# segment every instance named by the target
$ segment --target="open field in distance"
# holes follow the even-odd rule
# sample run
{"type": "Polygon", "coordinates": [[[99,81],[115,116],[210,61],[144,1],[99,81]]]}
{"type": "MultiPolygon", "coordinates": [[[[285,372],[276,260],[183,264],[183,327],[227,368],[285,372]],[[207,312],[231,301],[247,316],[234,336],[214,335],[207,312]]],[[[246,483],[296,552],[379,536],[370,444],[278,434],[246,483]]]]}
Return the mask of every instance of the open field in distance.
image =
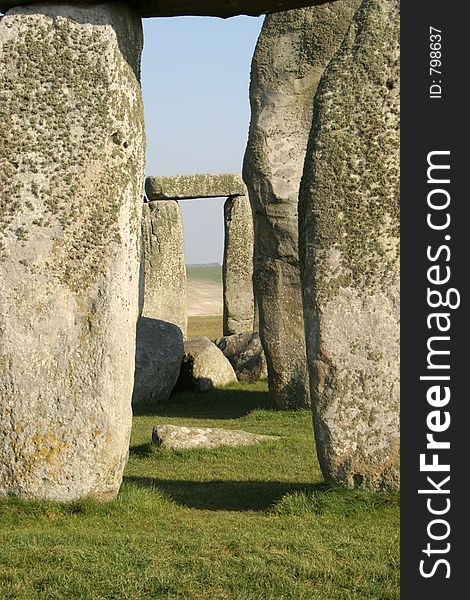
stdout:
{"type": "Polygon", "coordinates": [[[195,316],[222,315],[223,307],[222,267],[219,265],[191,265],[187,267],[188,289],[188,312],[189,316],[195,316]]]}

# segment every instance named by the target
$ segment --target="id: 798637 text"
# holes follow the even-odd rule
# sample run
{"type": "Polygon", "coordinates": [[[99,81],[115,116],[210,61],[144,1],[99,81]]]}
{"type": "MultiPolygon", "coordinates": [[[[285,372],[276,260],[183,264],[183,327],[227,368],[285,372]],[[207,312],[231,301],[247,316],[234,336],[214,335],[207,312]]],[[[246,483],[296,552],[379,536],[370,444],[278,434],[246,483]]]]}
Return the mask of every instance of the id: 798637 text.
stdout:
{"type": "Polygon", "coordinates": [[[442,39],[442,31],[434,27],[430,26],[429,31],[429,74],[430,78],[429,97],[432,99],[440,99],[442,96],[442,39]]]}

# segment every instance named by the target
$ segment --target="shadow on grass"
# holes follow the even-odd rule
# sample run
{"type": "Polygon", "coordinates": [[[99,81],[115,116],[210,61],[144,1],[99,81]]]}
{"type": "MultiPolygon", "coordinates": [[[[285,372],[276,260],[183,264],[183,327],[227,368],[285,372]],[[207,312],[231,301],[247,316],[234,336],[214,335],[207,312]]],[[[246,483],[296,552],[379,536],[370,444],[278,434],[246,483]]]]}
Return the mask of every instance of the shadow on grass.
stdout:
{"type": "Polygon", "coordinates": [[[135,446],[131,446],[129,449],[129,456],[133,457],[142,458],[147,458],[154,455],[156,446],[151,443],[148,443],[135,446]]]}
{"type": "Polygon", "coordinates": [[[183,417],[183,418],[220,420],[237,419],[244,416],[257,409],[272,410],[272,404],[267,391],[256,389],[251,390],[245,386],[240,389],[225,388],[212,390],[204,393],[184,392],[177,393],[168,401],[155,404],[138,404],[133,407],[134,416],[183,417]]]}
{"type": "Polygon", "coordinates": [[[205,481],[167,480],[130,476],[124,477],[124,482],[134,485],[151,488],[157,488],[178,504],[193,509],[220,511],[265,511],[271,508],[283,497],[287,494],[295,492],[301,492],[310,493],[327,489],[326,485],[322,483],[312,484],[271,481],[241,481],[221,480],[205,481]]]}

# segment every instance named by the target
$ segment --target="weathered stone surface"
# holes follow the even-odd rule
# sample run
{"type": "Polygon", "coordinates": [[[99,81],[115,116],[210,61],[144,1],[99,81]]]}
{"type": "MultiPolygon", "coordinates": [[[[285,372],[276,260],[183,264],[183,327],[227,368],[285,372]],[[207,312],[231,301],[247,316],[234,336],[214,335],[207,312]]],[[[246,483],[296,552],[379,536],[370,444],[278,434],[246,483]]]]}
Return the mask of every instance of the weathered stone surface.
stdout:
{"type": "MultiPolygon", "coordinates": [[[[230,0],[230,2],[222,2],[218,0],[128,0],[127,4],[132,5],[141,17],[194,16],[213,16],[226,18],[239,15],[258,16],[270,12],[282,11],[301,7],[324,3],[330,0],[230,0]]],[[[0,0],[0,10],[4,10],[18,5],[18,0],[0,0]]],[[[36,4],[42,0],[21,0],[21,5],[36,4]]],[[[80,0],[74,4],[90,5],[93,0],[80,0]]],[[[100,0],[94,0],[98,4],[100,0]]]]}
{"type": "Polygon", "coordinates": [[[177,384],[179,389],[189,389],[198,392],[202,392],[237,381],[236,375],[230,363],[219,348],[207,338],[203,336],[199,336],[184,343],[184,354],[179,379],[177,384]]]}
{"type": "Polygon", "coordinates": [[[142,226],[144,257],[144,302],[143,315],[155,319],[159,319],[178,325],[185,338],[187,330],[188,313],[187,304],[187,285],[184,246],[183,224],[178,201],[163,201],[155,203],[147,203],[143,205],[142,226]]]}
{"type": "Polygon", "coordinates": [[[272,441],[280,439],[280,437],[249,433],[242,430],[228,430],[220,428],[203,428],[178,426],[163,424],[154,427],[152,434],[152,442],[157,445],[162,447],[176,450],[202,448],[213,448],[223,446],[243,446],[255,444],[265,441],[272,441]]]}
{"type": "Polygon", "coordinates": [[[139,72],[142,37],[140,18],[124,5],[79,6],[47,4],[13,9],[0,20],[0,292],[0,493],[65,501],[87,496],[107,499],[117,495],[127,457],[131,420],[131,401],[135,354],[135,331],[138,309],[138,281],[141,245],[141,210],[145,144],[139,72]]]}
{"type": "Polygon", "coordinates": [[[309,406],[309,391],[298,258],[298,195],[312,116],[314,95],[322,73],[344,37],[359,0],[345,0],[336,3],[314,8],[286,12],[266,17],[255,52],[252,65],[250,93],[252,112],[248,145],[244,160],[243,175],[253,207],[255,222],[255,249],[254,272],[255,293],[259,307],[259,329],[268,364],[270,394],[275,406],[281,409],[309,406]]]}
{"type": "Polygon", "coordinates": [[[240,175],[236,173],[229,173],[227,174],[195,174],[168,176],[156,176],[148,177],[145,182],[145,189],[147,197],[150,201],[175,199],[179,200],[184,199],[222,197],[246,195],[246,188],[240,175]]]}
{"type": "Polygon", "coordinates": [[[183,355],[183,339],[181,331],[176,325],[160,320],[143,317],[138,321],[136,340],[136,355],[134,388],[132,400],[133,404],[142,403],[154,403],[168,399],[178,379],[183,355]]]}
{"type": "Polygon", "coordinates": [[[398,0],[366,0],[358,12],[342,46],[324,74],[316,101],[314,122],[306,160],[300,207],[301,261],[307,337],[317,448],[323,472],[328,481],[352,487],[381,488],[399,486],[399,210],[399,4],[398,0]]]}
{"type": "Polygon", "coordinates": [[[229,197],[224,204],[224,223],[225,235],[224,239],[223,280],[223,334],[228,335],[253,331],[254,321],[253,272],[253,219],[250,202],[247,196],[239,196],[237,197],[229,197]]]}
{"type": "Polygon", "coordinates": [[[267,367],[264,353],[259,336],[257,332],[243,333],[235,335],[225,336],[215,341],[218,348],[222,351],[233,367],[239,381],[256,381],[267,377],[267,367]]]}

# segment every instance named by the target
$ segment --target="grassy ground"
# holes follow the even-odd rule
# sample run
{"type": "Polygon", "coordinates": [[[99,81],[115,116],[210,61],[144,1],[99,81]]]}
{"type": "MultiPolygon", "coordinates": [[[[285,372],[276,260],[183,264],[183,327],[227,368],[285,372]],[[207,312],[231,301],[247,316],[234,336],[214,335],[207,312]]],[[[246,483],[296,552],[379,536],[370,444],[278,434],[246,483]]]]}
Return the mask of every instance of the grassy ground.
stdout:
{"type": "Polygon", "coordinates": [[[212,340],[222,337],[223,333],[222,315],[214,315],[212,316],[189,316],[188,321],[188,330],[187,335],[188,339],[203,335],[212,340]]]}
{"type": "Polygon", "coordinates": [[[61,599],[120,599],[347,600],[390,600],[399,598],[398,583],[398,496],[394,494],[373,494],[326,489],[314,456],[309,412],[275,412],[270,409],[265,383],[236,385],[202,395],[183,394],[152,409],[135,414],[129,461],[121,493],[116,501],[102,505],[87,500],[69,505],[0,501],[0,597],[6,600],[61,599]],[[161,423],[224,427],[282,436],[282,440],[249,447],[172,452],[154,448],[149,442],[153,425],[161,423]]]}
{"type": "Polygon", "coordinates": [[[214,283],[218,283],[222,284],[222,267],[219,265],[194,265],[186,267],[187,273],[187,277],[189,281],[204,281],[214,283]]]}

